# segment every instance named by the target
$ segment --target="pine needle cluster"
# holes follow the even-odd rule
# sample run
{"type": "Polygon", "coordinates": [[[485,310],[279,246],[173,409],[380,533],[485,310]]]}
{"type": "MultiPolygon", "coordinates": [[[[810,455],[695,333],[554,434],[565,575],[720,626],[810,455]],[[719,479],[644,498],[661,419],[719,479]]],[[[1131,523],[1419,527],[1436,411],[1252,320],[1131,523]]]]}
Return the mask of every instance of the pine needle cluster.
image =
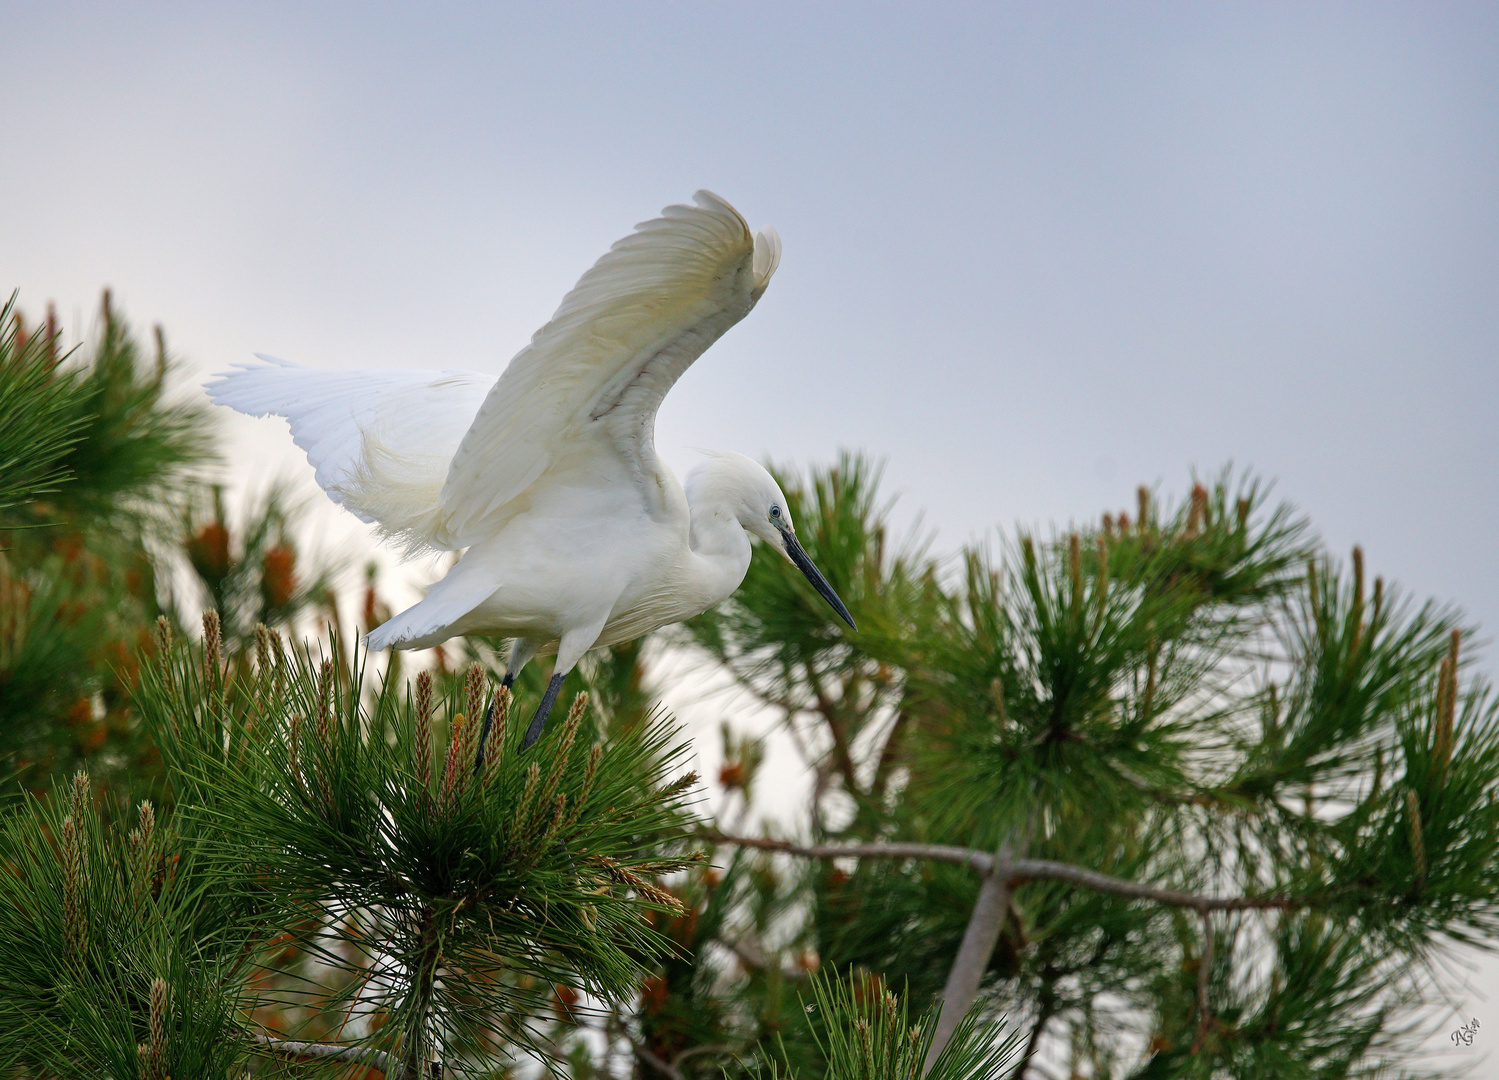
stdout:
{"type": "MultiPolygon", "coordinates": [[[[793,854],[740,876],[739,918],[723,917],[723,937],[754,959],[738,989],[757,1010],[776,1000],[788,959],[810,954],[836,972],[874,972],[909,986],[915,1007],[958,1006],[939,1026],[938,1045],[970,1005],[1018,1024],[1026,1035],[1012,1077],[1046,1077],[1053,1066],[1094,1077],[1392,1076],[1426,1033],[1412,1026],[1422,1004],[1439,1000],[1442,957],[1454,939],[1492,949],[1499,929],[1499,706],[1462,647],[1471,636],[1452,609],[1413,603],[1366,571],[1361,551],[1340,564],[1319,548],[1307,524],[1250,478],[1226,474],[1173,507],[1142,488],[1136,506],[1086,527],[965,552],[954,565],[929,560],[921,543],[892,546],[873,468],[853,458],[802,483],[783,477],[805,544],[857,616],[858,634],[837,634],[794,575],[759,553],[737,598],[692,626],[694,641],[741,686],[778,711],[812,771],[811,836],[801,841],[717,833],[720,844],[793,854]],[[798,895],[808,917],[792,920],[798,895]]],[[[818,1068],[794,1011],[781,1005],[749,1038],[777,1040],[818,1068]]],[[[674,993],[699,995],[696,972],[684,972],[674,993]]],[[[731,733],[725,751],[753,766],[731,733]]]]}
{"type": "Polygon", "coordinates": [[[209,613],[203,650],[174,647],[143,678],[138,705],[156,732],[177,789],[177,815],[202,834],[205,865],[244,902],[265,940],[298,967],[266,960],[257,1008],[276,1005],[341,1013],[341,1045],[367,1047],[417,1070],[436,1060],[453,1070],[506,1046],[537,1049],[529,1018],[559,984],[605,1000],[627,994],[638,984],[642,959],[663,951],[648,914],[681,908],[656,881],[689,865],[691,854],[666,842],[679,833],[692,777],[666,775],[683,750],[659,720],[607,734],[590,723],[583,696],[532,751],[520,753],[521,727],[509,721],[510,698],[476,666],[442,698],[428,674],[417,678],[412,696],[363,672],[283,645],[276,633],[263,631],[254,674],[226,682],[215,617],[209,613]],[[476,768],[480,720],[490,706],[496,711],[482,765],[476,768]]]}

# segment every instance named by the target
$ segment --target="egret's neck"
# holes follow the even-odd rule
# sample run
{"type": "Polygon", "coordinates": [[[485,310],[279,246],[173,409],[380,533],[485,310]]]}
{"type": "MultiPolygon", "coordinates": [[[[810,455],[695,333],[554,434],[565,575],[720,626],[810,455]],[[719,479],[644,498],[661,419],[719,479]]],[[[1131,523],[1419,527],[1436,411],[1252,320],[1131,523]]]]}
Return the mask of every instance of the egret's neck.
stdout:
{"type": "Polygon", "coordinates": [[[726,501],[709,498],[702,501],[690,503],[690,547],[694,560],[694,577],[709,607],[731,595],[742,581],[749,566],[751,555],[750,538],[726,501]]]}

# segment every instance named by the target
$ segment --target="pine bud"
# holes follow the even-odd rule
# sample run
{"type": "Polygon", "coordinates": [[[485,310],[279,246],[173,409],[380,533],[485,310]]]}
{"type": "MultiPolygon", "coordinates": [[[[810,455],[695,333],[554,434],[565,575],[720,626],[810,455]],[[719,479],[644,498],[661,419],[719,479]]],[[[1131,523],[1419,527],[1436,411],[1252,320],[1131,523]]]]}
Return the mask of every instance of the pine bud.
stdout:
{"type": "Polygon", "coordinates": [[[170,624],[166,616],[162,615],[156,620],[155,633],[155,639],[159,657],[164,670],[169,670],[169,661],[172,644],[172,633],[170,624]]]}
{"type": "Polygon", "coordinates": [[[603,751],[602,743],[595,743],[590,749],[582,783],[577,799],[573,803],[572,809],[563,827],[569,830],[578,818],[591,795],[603,751]]]}
{"type": "Polygon", "coordinates": [[[695,772],[689,771],[661,790],[660,794],[663,799],[669,799],[689,789],[697,783],[699,778],[695,772]]]}
{"type": "Polygon", "coordinates": [[[1349,644],[1349,654],[1357,660],[1358,650],[1364,642],[1364,548],[1354,544],[1354,608],[1348,618],[1354,625],[1354,638],[1349,644]]]}
{"type": "Polygon", "coordinates": [[[526,832],[531,821],[532,806],[535,793],[540,781],[540,770],[537,762],[532,761],[527,769],[526,780],[521,798],[516,805],[515,834],[518,838],[526,832]]]}
{"type": "Polygon", "coordinates": [[[153,805],[148,801],[143,801],[139,808],[139,826],[129,834],[131,861],[130,881],[133,907],[140,909],[151,895],[155,868],[155,831],[156,823],[153,805]]]}
{"type": "Polygon", "coordinates": [[[419,674],[417,681],[417,694],[416,703],[418,719],[430,725],[433,714],[433,681],[430,672],[424,671],[419,674]]]}
{"type": "Polygon", "coordinates": [[[465,714],[459,713],[453,717],[451,724],[440,793],[440,804],[443,811],[447,811],[461,790],[461,776],[467,776],[467,770],[462,768],[460,762],[466,760],[463,755],[464,729],[467,724],[465,714]]]}
{"type": "Polygon", "coordinates": [[[567,803],[566,794],[558,792],[555,798],[554,809],[550,822],[536,844],[536,850],[540,852],[550,850],[555,836],[567,820],[566,807],[567,803]]]}
{"type": "Polygon", "coordinates": [[[258,623],[255,628],[256,656],[256,668],[258,673],[262,675],[266,674],[272,665],[275,650],[271,640],[275,632],[262,623],[258,623]]]}
{"type": "Polygon", "coordinates": [[[482,667],[477,663],[473,663],[468,670],[466,678],[466,715],[471,719],[476,719],[481,716],[484,705],[485,676],[482,667]]]}
{"type": "Polygon", "coordinates": [[[1098,569],[1095,584],[1096,614],[1095,621],[1101,628],[1106,613],[1109,581],[1109,561],[1110,555],[1108,538],[1104,535],[1099,535],[1096,539],[1098,569]]]}
{"type": "Polygon", "coordinates": [[[1409,837],[1415,864],[1414,889],[1419,892],[1424,886],[1428,869],[1419,804],[1415,791],[1407,788],[1404,794],[1406,806],[1409,837]]]}
{"type": "Polygon", "coordinates": [[[490,707],[493,712],[490,730],[484,747],[486,784],[497,774],[506,736],[511,699],[511,690],[507,687],[502,686],[497,690],[490,707]]]}
{"type": "Polygon", "coordinates": [[[332,660],[324,660],[320,668],[317,688],[318,700],[313,733],[316,744],[311,761],[319,808],[326,815],[332,815],[335,803],[332,782],[335,751],[333,705],[335,674],[332,660]]]}
{"type": "Polygon", "coordinates": [[[1151,506],[1151,494],[1148,488],[1142,485],[1137,490],[1137,522],[1139,529],[1142,533],[1147,531],[1151,506]]]}
{"type": "Polygon", "coordinates": [[[152,1080],[165,1080],[164,1071],[168,1047],[167,1042],[168,1037],[170,997],[169,990],[164,980],[156,978],[151,985],[149,1013],[149,1041],[147,1053],[152,1080]]]}
{"type": "Polygon", "coordinates": [[[73,817],[81,823],[85,820],[84,816],[86,812],[92,808],[90,781],[88,773],[80,768],[73,776],[71,786],[71,808],[73,817]]]}
{"type": "Polygon", "coordinates": [[[216,610],[210,609],[202,614],[205,650],[204,659],[204,679],[207,686],[216,687],[221,674],[222,632],[219,614],[216,610]]]}
{"type": "Polygon", "coordinates": [[[417,678],[417,710],[414,739],[414,770],[424,804],[430,789],[431,777],[431,761],[432,679],[430,673],[423,671],[417,678]]]}
{"type": "Polygon", "coordinates": [[[60,334],[55,306],[50,300],[47,306],[45,329],[45,356],[49,367],[55,367],[58,359],[58,347],[60,334]]]}
{"type": "Polygon", "coordinates": [[[1208,504],[1208,494],[1205,488],[1200,484],[1195,484],[1191,492],[1191,501],[1185,533],[1187,538],[1194,538],[1200,533],[1206,523],[1208,504]]]}
{"type": "Polygon", "coordinates": [[[63,873],[63,925],[65,949],[68,955],[76,960],[82,957],[87,936],[87,921],[85,893],[87,883],[81,822],[70,816],[63,821],[61,832],[61,858],[63,873]]]}
{"type": "MultiPolygon", "coordinates": [[[[457,781],[457,789],[460,794],[467,789],[472,769],[467,763],[474,761],[478,750],[478,740],[482,725],[477,714],[469,714],[461,730],[458,751],[458,762],[461,774],[457,781]]],[[[479,702],[482,708],[482,696],[479,702]]]]}
{"type": "Polygon", "coordinates": [[[602,869],[607,877],[619,884],[632,888],[648,900],[667,909],[676,915],[685,915],[687,910],[678,897],[607,856],[595,855],[588,859],[589,863],[602,869]]]}
{"type": "Polygon", "coordinates": [[[313,719],[312,736],[317,746],[313,747],[312,768],[318,794],[318,804],[324,814],[333,814],[333,773],[334,739],[333,694],[336,677],[333,667],[333,660],[324,660],[318,670],[318,711],[313,719]]]}
{"type": "Polygon", "coordinates": [[[332,754],[332,702],[334,686],[334,673],[332,660],[324,660],[320,669],[317,688],[318,698],[315,733],[320,749],[324,754],[332,754]]]}
{"type": "Polygon", "coordinates": [[[561,742],[555,751],[553,766],[538,801],[540,809],[550,805],[560,784],[561,778],[569,762],[572,747],[575,741],[588,700],[587,693],[579,693],[575,698],[568,715],[561,742]]]}

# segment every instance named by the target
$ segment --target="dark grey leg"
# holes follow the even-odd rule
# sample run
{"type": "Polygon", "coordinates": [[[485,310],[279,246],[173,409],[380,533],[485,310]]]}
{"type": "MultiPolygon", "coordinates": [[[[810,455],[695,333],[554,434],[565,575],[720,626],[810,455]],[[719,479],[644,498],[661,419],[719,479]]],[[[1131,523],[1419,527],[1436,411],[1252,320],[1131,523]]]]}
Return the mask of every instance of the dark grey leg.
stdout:
{"type": "Polygon", "coordinates": [[[526,733],[521,747],[522,751],[530,748],[539,740],[550,711],[560,691],[565,674],[554,674],[551,678],[544,695],[526,733]]]}
{"type": "MultiPolygon", "coordinates": [[[[485,759],[485,747],[494,717],[495,709],[495,702],[492,697],[487,709],[478,743],[474,772],[478,773],[482,769],[485,759]]],[[[513,685],[515,675],[513,671],[508,670],[502,681],[501,686],[508,689],[513,685]]]]}

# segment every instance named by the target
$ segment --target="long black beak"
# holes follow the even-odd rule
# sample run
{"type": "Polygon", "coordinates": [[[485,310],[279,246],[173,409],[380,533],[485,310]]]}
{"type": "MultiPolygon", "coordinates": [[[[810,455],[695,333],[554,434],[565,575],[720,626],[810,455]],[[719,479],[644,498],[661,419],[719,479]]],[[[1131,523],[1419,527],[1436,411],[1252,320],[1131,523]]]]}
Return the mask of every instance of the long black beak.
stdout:
{"type": "Polygon", "coordinates": [[[844,604],[823,575],[812,562],[794,535],[789,529],[777,524],[787,553],[794,564],[805,576],[816,590],[833,608],[836,612],[852,629],[857,630],[855,621],[844,604]]]}

